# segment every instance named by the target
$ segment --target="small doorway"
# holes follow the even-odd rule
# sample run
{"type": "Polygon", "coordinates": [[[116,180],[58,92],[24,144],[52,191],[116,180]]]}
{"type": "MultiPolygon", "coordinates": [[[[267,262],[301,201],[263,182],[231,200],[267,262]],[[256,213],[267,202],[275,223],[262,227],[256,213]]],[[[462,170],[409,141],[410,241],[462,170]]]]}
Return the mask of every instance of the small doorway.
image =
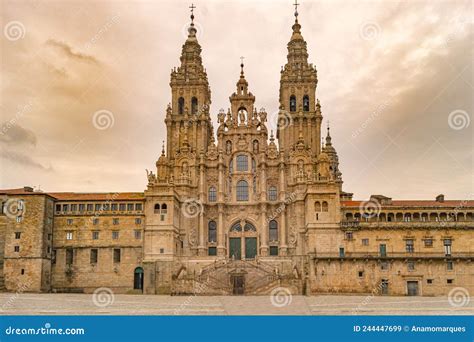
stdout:
{"type": "Polygon", "coordinates": [[[407,281],[407,292],[408,296],[418,296],[418,281],[407,281]]]}
{"type": "Polygon", "coordinates": [[[245,279],[243,275],[232,275],[231,277],[231,281],[233,288],[233,294],[236,295],[243,295],[244,293],[245,279]]]}
{"type": "Polygon", "coordinates": [[[384,244],[380,244],[379,248],[380,250],[380,256],[382,257],[386,257],[387,253],[386,255],[386,245],[384,244]]]}
{"type": "Polygon", "coordinates": [[[236,260],[240,260],[241,258],[241,238],[230,238],[229,241],[229,257],[232,259],[236,260]]]}
{"type": "Polygon", "coordinates": [[[388,285],[389,287],[388,281],[387,279],[382,279],[381,282],[381,294],[384,295],[388,295],[388,288],[389,290],[388,285]]]}
{"type": "Polygon", "coordinates": [[[143,273],[144,275],[143,270],[141,267],[137,267],[134,272],[134,289],[139,290],[143,290],[143,282],[144,280],[143,273]]]}

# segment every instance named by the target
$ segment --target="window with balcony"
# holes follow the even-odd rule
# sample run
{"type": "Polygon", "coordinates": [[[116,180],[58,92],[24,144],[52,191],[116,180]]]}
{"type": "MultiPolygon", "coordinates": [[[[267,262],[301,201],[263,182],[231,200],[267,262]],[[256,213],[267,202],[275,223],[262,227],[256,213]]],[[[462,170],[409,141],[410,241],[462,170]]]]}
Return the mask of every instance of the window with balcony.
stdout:
{"type": "Polygon", "coordinates": [[[410,253],[414,253],[414,240],[412,239],[407,239],[406,242],[406,252],[410,253]]]}
{"type": "Polygon", "coordinates": [[[277,199],[277,190],[276,186],[270,186],[268,190],[268,200],[271,201],[276,201],[277,199]]]}

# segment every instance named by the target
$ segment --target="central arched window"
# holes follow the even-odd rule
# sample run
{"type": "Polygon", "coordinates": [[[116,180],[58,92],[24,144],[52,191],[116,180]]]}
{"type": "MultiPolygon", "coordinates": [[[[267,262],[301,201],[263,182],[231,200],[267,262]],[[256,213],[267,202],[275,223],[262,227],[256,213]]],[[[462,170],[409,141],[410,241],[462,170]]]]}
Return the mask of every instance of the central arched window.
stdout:
{"type": "Polygon", "coordinates": [[[209,221],[208,226],[208,242],[216,242],[217,240],[217,225],[215,221],[209,221]]]}
{"type": "Polygon", "coordinates": [[[180,97],[178,100],[178,113],[180,114],[184,114],[184,109],[185,101],[183,97],[180,97]]]}
{"type": "Polygon", "coordinates": [[[270,186],[268,190],[268,200],[271,201],[276,201],[277,199],[277,188],[274,186],[270,186]]]}
{"type": "Polygon", "coordinates": [[[274,242],[274,241],[278,241],[278,225],[277,221],[273,220],[272,219],[269,223],[269,241],[274,242]]]}
{"type": "Polygon", "coordinates": [[[196,97],[194,97],[192,98],[191,107],[191,113],[193,114],[197,114],[198,110],[198,101],[196,97]]]}
{"type": "Polygon", "coordinates": [[[248,156],[246,155],[237,155],[236,159],[237,163],[237,171],[248,171],[248,156]]]}
{"type": "Polygon", "coordinates": [[[211,202],[216,202],[217,200],[217,192],[215,187],[213,186],[212,185],[209,189],[208,196],[208,201],[211,202]]]}
{"type": "Polygon", "coordinates": [[[237,196],[237,201],[248,201],[249,197],[248,183],[244,180],[241,180],[237,182],[236,194],[237,196]]]}
{"type": "Polygon", "coordinates": [[[308,95],[304,95],[303,100],[303,111],[307,112],[308,110],[309,112],[309,106],[310,108],[309,101],[309,97],[308,95]]]}
{"type": "Polygon", "coordinates": [[[160,212],[160,204],[158,203],[156,203],[154,207],[154,212],[155,214],[159,214],[160,212]]]}
{"type": "Polygon", "coordinates": [[[295,112],[296,110],[296,97],[293,95],[291,95],[290,98],[290,112],[295,112]]]}

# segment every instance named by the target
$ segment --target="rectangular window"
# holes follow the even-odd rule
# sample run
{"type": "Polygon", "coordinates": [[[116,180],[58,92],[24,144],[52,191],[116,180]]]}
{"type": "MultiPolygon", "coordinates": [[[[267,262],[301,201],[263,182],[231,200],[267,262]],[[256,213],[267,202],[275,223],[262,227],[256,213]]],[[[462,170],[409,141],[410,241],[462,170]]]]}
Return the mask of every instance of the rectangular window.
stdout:
{"type": "Polygon", "coordinates": [[[126,204],[124,203],[120,203],[119,206],[119,210],[121,211],[125,211],[126,209],[126,204]]]}
{"type": "Polygon", "coordinates": [[[118,239],[119,237],[119,231],[113,231],[112,234],[112,239],[118,239]]]}
{"type": "Polygon", "coordinates": [[[99,219],[98,218],[94,218],[93,221],[93,225],[98,225],[99,221],[99,219]]]}
{"type": "Polygon", "coordinates": [[[119,223],[119,218],[113,218],[113,225],[118,225],[119,223]]]}
{"type": "Polygon", "coordinates": [[[55,249],[53,249],[52,252],[51,260],[52,264],[56,264],[56,262],[57,250],[55,249]]]}
{"type": "Polygon", "coordinates": [[[101,204],[95,204],[95,211],[101,211],[101,204]]]}
{"type": "Polygon", "coordinates": [[[111,210],[113,211],[117,211],[118,209],[118,205],[115,203],[114,202],[111,206],[111,210]]]}
{"type": "Polygon", "coordinates": [[[408,261],[407,263],[407,267],[408,271],[414,271],[415,269],[415,262],[413,261],[408,261]]]}
{"type": "Polygon", "coordinates": [[[85,210],[85,204],[79,204],[79,210],[80,212],[84,212],[85,210]]]}
{"type": "Polygon", "coordinates": [[[109,211],[110,209],[110,205],[109,203],[105,203],[104,205],[103,203],[102,209],[103,207],[103,211],[109,211]]]}
{"type": "Polygon", "coordinates": [[[215,247],[209,247],[208,250],[208,255],[211,256],[216,256],[217,254],[217,248],[215,247]]]}
{"type": "Polygon", "coordinates": [[[87,204],[87,211],[93,211],[93,204],[87,204]]]}
{"type": "Polygon", "coordinates": [[[15,232],[15,239],[20,239],[21,237],[21,232],[15,232]]]}
{"type": "Polygon", "coordinates": [[[141,218],[135,218],[135,223],[136,225],[140,225],[142,221],[141,218]]]}
{"type": "Polygon", "coordinates": [[[427,279],[427,284],[433,284],[433,279],[427,279]]]}
{"type": "Polygon", "coordinates": [[[143,206],[142,203],[136,203],[135,206],[135,210],[137,211],[141,211],[143,210],[143,206]]]}
{"type": "Polygon", "coordinates": [[[77,206],[78,208],[77,204],[71,204],[71,211],[73,212],[77,211],[77,206]]]}
{"type": "Polygon", "coordinates": [[[447,284],[453,284],[454,283],[454,279],[447,279],[447,284]]]}
{"type": "Polygon", "coordinates": [[[20,246],[14,246],[14,252],[19,252],[20,250],[20,246]]]}
{"type": "Polygon", "coordinates": [[[62,210],[63,212],[67,212],[69,209],[69,205],[67,204],[63,204],[62,206],[62,210]]]}
{"type": "Polygon", "coordinates": [[[278,256],[278,246],[270,246],[270,256],[278,256]]]}
{"type": "Polygon", "coordinates": [[[67,248],[66,251],[66,265],[72,265],[74,261],[74,252],[72,248],[67,248]]]}
{"type": "Polygon", "coordinates": [[[406,251],[409,253],[414,253],[414,240],[412,239],[407,239],[406,242],[406,251]]]}
{"type": "Polygon", "coordinates": [[[361,278],[363,277],[364,273],[363,271],[358,271],[358,277],[361,278]]]}
{"type": "Polygon", "coordinates": [[[73,232],[69,231],[67,232],[66,233],[66,240],[72,240],[73,238],[73,232]]]}
{"type": "Polygon", "coordinates": [[[452,240],[450,239],[444,239],[444,246],[445,254],[446,256],[450,256],[451,254],[452,240]]]}
{"type": "Polygon", "coordinates": [[[426,238],[424,241],[424,246],[427,247],[433,247],[433,239],[431,238],[426,238]]]}
{"type": "Polygon", "coordinates": [[[453,261],[447,261],[446,265],[447,269],[448,270],[450,271],[454,269],[454,266],[453,261]]]}
{"type": "Polygon", "coordinates": [[[345,256],[345,249],[342,247],[340,247],[339,250],[339,256],[340,258],[344,258],[345,256]]]}
{"type": "Polygon", "coordinates": [[[362,239],[362,245],[364,246],[368,246],[369,244],[369,239],[365,238],[366,239],[362,239]]]}
{"type": "Polygon", "coordinates": [[[92,234],[92,239],[94,240],[98,240],[99,238],[99,231],[93,231],[92,234]]]}
{"type": "Polygon", "coordinates": [[[121,250],[119,249],[114,249],[113,252],[113,262],[116,263],[120,263],[121,259],[121,250]]]}
{"type": "Polygon", "coordinates": [[[134,234],[135,239],[141,239],[141,232],[140,230],[136,230],[135,229],[134,234]]]}
{"type": "Polygon", "coordinates": [[[90,263],[93,264],[97,264],[98,258],[98,249],[91,249],[90,252],[90,263]]]}
{"type": "Polygon", "coordinates": [[[58,204],[56,205],[56,209],[55,209],[57,213],[61,211],[61,206],[62,205],[58,204]]]}
{"type": "Polygon", "coordinates": [[[67,219],[67,225],[72,225],[73,223],[73,219],[67,219]]]}
{"type": "Polygon", "coordinates": [[[353,240],[353,232],[346,232],[345,234],[346,240],[353,240]]]}
{"type": "Polygon", "coordinates": [[[381,261],[380,267],[381,265],[381,270],[388,270],[389,268],[389,263],[385,261],[383,261],[382,263],[381,261]]]}
{"type": "Polygon", "coordinates": [[[133,203],[128,203],[127,206],[127,211],[133,211],[134,206],[133,203]]]}

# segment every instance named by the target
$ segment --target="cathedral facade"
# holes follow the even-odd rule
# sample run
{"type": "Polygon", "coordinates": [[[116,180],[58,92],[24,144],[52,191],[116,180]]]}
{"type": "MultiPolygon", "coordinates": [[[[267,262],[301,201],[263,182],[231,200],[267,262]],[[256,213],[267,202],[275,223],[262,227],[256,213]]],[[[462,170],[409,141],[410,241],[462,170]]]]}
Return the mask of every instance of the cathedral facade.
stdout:
{"type": "Polygon", "coordinates": [[[147,172],[147,187],[143,193],[53,193],[37,192],[28,187],[1,191],[4,216],[0,216],[0,244],[2,271],[0,281],[6,289],[42,292],[91,292],[102,286],[121,293],[172,294],[266,294],[279,287],[293,294],[339,293],[368,293],[384,295],[444,295],[457,286],[474,293],[474,267],[471,261],[474,255],[474,201],[448,201],[441,195],[434,200],[418,201],[397,201],[383,195],[374,195],[366,201],[353,201],[351,193],[344,192],[338,157],[328,128],[322,135],[322,111],[317,95],[317,70],[308,60],[307,46],[296,13],[285,66],[281,70],[278,123],[275,135],[267,129],[268,116],[264,108],[257,110],[256,98],[250,91],[242,63],[235,90],[229,97],[229,110],[219,110],[216,131],[210,116],[211,90],[204,66],[193,20],[181,52],[180,65],[171,71],[171,102],[166,109],[165,120],[167,138],[154,170],[147,172]]]}

